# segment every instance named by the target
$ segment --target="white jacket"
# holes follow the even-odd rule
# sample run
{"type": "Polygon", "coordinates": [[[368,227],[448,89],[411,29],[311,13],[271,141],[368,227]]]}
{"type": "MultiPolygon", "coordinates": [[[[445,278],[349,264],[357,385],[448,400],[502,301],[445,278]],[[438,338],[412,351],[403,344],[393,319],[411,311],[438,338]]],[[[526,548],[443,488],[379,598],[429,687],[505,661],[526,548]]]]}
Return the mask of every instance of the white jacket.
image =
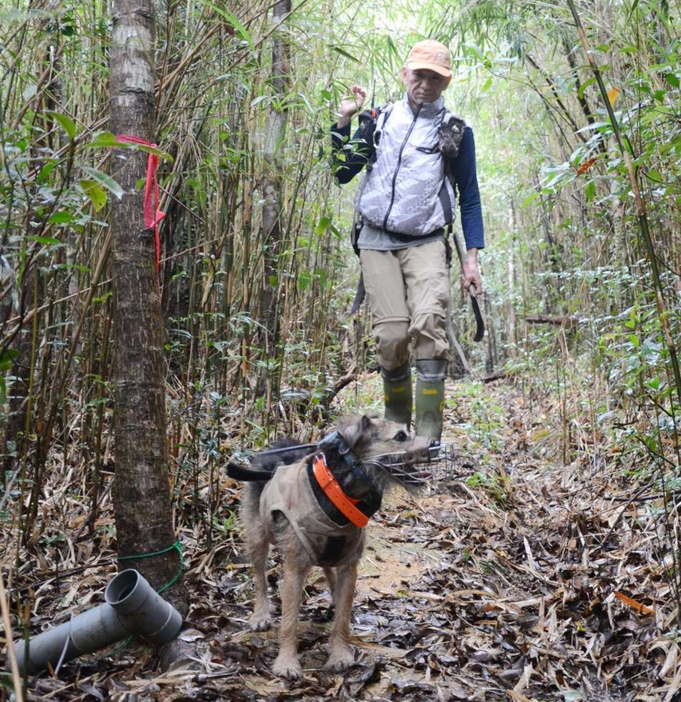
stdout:
{"type": "Polygon", "coordinates": [[[412,111],[406,97],[396,102],[387,115],[379,115],[374,140],[378,143],[375,164],[365,173],[363,182],[358,190],[358,209],[365,221],[372,226],[394,233],[416,237],[428,235],[451,221],[455,199],[453,188],[444,172],[444,159],[437,149],[441,124],[446,111],[442,96],[436,102],[423,104],[417,114],[412,111]],[[441,191],[444,187],[447,191],[445,201],[449,206],[441,204],[441,191]]]}

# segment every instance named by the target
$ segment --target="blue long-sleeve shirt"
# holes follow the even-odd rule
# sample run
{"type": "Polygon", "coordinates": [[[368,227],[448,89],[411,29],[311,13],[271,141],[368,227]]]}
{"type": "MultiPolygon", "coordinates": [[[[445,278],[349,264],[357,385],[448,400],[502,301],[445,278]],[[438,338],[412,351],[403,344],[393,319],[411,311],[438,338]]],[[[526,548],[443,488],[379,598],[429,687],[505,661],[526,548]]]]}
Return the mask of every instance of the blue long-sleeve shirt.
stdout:
{"type": "MultiPolygon", "coordinates": [[[[457,192],[461,218],[461,224],[467,249],[473,248],[484,249],[484,231],[479,189],[477,180],[474,137],[471,127],[466,127],[457,158],[450,159],[450,169],[457,192]]],[[[351,129],[350,125],[340,128],[336,124],[331,127],[335,172],[335,178],[340,185],[350,182],[364,167],[373,156],[376,147],[363,139],[359,128],[349,142],[351,129]],[[341,161],[337,157],[340,151],[344,154],[345,160],[341,161]]]]}

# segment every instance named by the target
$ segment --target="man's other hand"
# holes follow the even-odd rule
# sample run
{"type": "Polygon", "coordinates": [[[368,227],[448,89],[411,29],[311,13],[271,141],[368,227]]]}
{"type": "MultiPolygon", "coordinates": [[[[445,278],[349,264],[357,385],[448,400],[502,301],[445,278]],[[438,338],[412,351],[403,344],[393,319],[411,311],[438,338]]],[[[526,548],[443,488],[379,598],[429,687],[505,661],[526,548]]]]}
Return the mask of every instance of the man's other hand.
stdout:
{"type": "Polygon", "coordinates": [[[479,269],[477,249],[468,249],[468,254],[463,264],[463,280],[462,282],[464,290],[474,293],[476,296],[480,296],[483,290],[481,277],[479,269]]]}
{"type": "Polygon", "coordinates": [[[351,89],[351,95],[343,99],[339,105],[337,126],[341,129],[351,123],[353,115],[360,112],[367,96],[366,90],[360,86],[354,85],[351,89]]]}

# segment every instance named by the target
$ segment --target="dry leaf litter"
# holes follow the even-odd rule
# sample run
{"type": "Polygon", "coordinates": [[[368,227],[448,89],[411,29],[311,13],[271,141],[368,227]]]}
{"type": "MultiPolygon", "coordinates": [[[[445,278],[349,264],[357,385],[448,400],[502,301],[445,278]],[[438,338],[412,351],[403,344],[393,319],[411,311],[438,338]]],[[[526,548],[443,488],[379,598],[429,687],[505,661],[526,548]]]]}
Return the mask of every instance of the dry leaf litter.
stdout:
{"type": "MultiPolygon", "coordinates": [[[[276,630],[259,634],[248,630],[252,589],[234,515],[238,505],[238,485],[222,475],[219,479],[220,503],[209,548],[205,528],[184,518],[192,502],[206,496],[208,487],[179,486],[176,510],[191,606],[182,640],[188,652],[163,672],[158,653],[134,640],[68,663],[56,674],[30,678],[27,698],[38,700],[178,701],[183,700],[279,701],[288,700],[512,701],[669,702],[681,700],[681,669],[675,636],[675,598],[664,571],[672,565],[660,542],[660,500],[630,500],[638,485],[626,473],[621,455],[605,436],[590,433],[591,443],[575,431],[573,459],[565,466],[556,399],[526,395],[521,384],[504,380],[469,393],[450,386],[454,399],[447,408],[445,438],[456,443],[460,454],[455,466],[421,497],[393,493],[371,525],[353,613],[353,640],[357,649],[357,665],[342,676],[322,672],[329,631],[329,597],[321,571],[308,580],[302,614],[300,653],[305,676],[296,685],[280,681],[268,671],[276,652],[276,630]],[[480,411],[481,393],[487,406],[480,411]]],[[[115,572],[115,534],[110,497],[112,474],[106,474],[104,499],[94,538],[87,535],[87,515],[78,496],[79,471],[64,465],[55,468],[41,505],[42,533],[32,544],[17,544],[8,529],[2,538],[4,571],[11,571],[10,598],[17,637],[17,601],[29,608],[32,635],[102,602],[105,585],[115,572]]],[[[277,607],[277,570],[273,559],[269,574],[277,607]]]]}

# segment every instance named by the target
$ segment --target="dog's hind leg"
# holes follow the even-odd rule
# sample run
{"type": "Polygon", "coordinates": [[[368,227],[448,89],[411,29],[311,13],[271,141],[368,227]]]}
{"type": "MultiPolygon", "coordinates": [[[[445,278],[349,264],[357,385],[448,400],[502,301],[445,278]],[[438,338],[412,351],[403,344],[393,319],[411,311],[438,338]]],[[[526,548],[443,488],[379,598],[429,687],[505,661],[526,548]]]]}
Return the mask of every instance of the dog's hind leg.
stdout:
{"type": "Polygon", "coordinates": [[[336,583],[334,591],[335,616],[330,641],[330,655],[323,669],[334,672],[338,672],[348,669],[354,662],[354,652],[349,643],[350,622],[357,575],[357,562],[336,568],[336,583]]]}
{"type": "Polygon", "coordinates": [[[256,631],[261,631],[269,629],[272,623],[269,600],[267,592],[266,569],[269,547],[269,539],[267,526],[260,511],[260,502],[266,483],[247,483],[242,494],[240,514],[243,533],[246,549],[250,557],[255,585],[255,600],[254,611],[249,622],[252,629],[256,631]]]}
{"type": "Polygon", "coordinates": [[[296,679],[301,676],[302,670],[298,657],[298,625],[299,613],[302,600],[302,592],[304,583],[311,566],[310,561],[302,562],[294,548],[288,548],[286,554],[284,564],[284,574],[282,594],[282,612],[279,642],[280,646],[278,655],[273,664],[272,670],[275,675],[289,679],[296,679]]]}
{"type": "Polygon", "coordinates": [[[256,528],[261,525],[256,525],[247,537],[248,550],[251,557],[255,587],[255,599],[254,610],[250,620],[251,629],[258,631],[268,630],[272,624],[271,612],[267,589],[266,566],[269,549],[269,543],[264,528],[256,528]]]}

